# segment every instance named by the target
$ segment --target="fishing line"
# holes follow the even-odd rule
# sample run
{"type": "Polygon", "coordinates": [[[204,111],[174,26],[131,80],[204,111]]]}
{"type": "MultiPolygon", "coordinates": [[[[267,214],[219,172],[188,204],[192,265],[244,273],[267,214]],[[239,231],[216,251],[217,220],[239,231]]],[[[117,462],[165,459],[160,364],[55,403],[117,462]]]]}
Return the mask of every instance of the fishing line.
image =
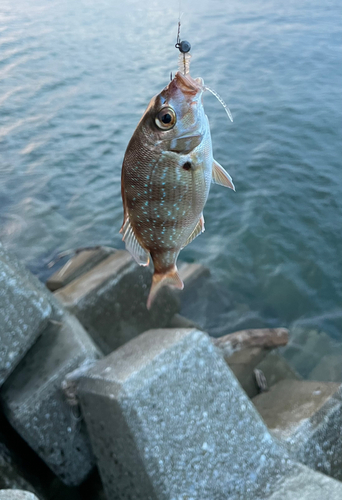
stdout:
{"type": "Polygon", "coordinates": [[[180,24],[182,15],[181,10],[181,1],[183,0],[179,0],[179,8],[178,25],[178,29],[177,42],[179,41],[180,43],[180,24]]]}
{"type": "MultiPolygon", "coordinates": [[[[181,23],[181,0],[179,0],[179,14],[177,34],[177,38],[176,42],[175,47],[179,49],[180,53],[179,60],[179,71],[182,71],[184,75],[189,73],[190,60],[191,56],[189,52],[191,49],[191,45],[187,40],[181,41],[180,37],[181,23]]],[[[207,86],[204,86],[204,90],[207,90],[216,97],[225,110],[231,122],[233,122],[233,117],[231,112],[228,106],[219,94],[214,90],[207,86]]]]}
{"type": "Polygon", "coordinates": [[[204,87],[204,88],[213,94],[218,100],[224,108],[231,122],[233,122],[233,118],[231,112],[229,108],[225,102],[221,97],[216,91],[212,89],[207,86],[204,87]]]}
{"type": "Polygon", "coordinates": [[[191,51],[191,43],[185,40],[181,41],[180,36],[181,22],[179,17],[178,23],[177,38],[177,40],[175,46],[180,51],[179,62],[179,71],[183,72],[184,76],[185,75],[189,73],[190,60],[191,56],[189,53],[190,49],[191,51]]]}

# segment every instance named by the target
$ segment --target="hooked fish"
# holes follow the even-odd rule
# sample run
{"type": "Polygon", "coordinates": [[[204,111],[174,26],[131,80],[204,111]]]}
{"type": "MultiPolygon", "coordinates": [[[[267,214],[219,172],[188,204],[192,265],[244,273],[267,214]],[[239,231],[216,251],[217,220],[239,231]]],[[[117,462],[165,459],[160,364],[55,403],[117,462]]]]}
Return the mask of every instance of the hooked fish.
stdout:
{"type": "MultiPolygon", "coordinates": [[[[149,309],[159,289],[166,284],[183,290],[184,285],[178,272],[176,263],[180,250],[186,246],[198,235],[204,231],[203,209],[207,200],[212,181],[235,190],[231,177],[218,162],[213,159],[212,144],[208,119],[205,113],[202,100],[204,91],[209,90],[217,96],[215,92],[205,86],[202,78],[191,78],[189,71],[189,54],[186,53],[187,61],[182,72],[182,65],[169,84],[157,95],[153,97],[138,124],[129,143],[123,160],[121,185],[124,214],[124,220],[121,231],[126,248],[140,265],[147,266],[151,257],[154,267],[152,284],[147,303],[149,309]]],[[[181,55],[185,64],[185,54],[181,55]]]]}

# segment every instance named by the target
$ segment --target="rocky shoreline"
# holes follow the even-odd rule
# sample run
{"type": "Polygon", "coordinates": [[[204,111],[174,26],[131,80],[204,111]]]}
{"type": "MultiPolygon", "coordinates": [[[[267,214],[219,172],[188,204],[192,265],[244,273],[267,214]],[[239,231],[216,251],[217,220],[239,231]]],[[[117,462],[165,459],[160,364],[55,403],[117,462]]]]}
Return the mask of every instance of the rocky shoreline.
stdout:
{"type": "Polygon", "coordinates": [[[320,333],[301,330],[289,334],[285,328],[249,330],[214,339],[193,321],[180,315],[181,304],[191,301],[191,292],[208,278],[209,270],[198,264],[183,264],[180,270],[185,286],[185,293],[164,288],[149,313],[145,306],[151,279],[151,271],[136,265],[125,251],[101,247],[78,252],[44,285],[0,245],[0,500],[108,499],[257,500],[342,499],[342,444],[340,431],[342,422],[342,352],[320,333]],[[303,374],[302,367],[305,355],[309,360],[303,374]]]}

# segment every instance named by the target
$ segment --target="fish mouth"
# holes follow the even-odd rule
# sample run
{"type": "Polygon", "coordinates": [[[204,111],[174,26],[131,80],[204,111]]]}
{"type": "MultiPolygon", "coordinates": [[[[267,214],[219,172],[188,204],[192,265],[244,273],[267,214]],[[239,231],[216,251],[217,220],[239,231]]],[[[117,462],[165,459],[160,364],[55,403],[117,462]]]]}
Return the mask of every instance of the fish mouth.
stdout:
{"type": "Polygon", "coordinates": [[[199,78],[193,79],[189,74],[185,75],[178,71],[175,76],[175,81],[179,89],[185,94],[195,95],[199,92],[204,90],[204,84],[202,78],[199,78]]]}

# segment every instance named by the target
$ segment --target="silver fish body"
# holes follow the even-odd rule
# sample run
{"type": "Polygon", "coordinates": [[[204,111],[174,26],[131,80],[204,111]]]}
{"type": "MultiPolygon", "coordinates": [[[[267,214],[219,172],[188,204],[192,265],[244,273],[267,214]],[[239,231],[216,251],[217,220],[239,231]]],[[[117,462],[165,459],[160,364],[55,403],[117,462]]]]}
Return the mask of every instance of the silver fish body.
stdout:
{"type": "Polygon", "coordinates": [[[153,98],[140,121],[127,147],[122,168],[122,194],[124,210],[124,222],[121,230],[127,248],[140,265],[148,265],[150,255],[154,265],[153,281],[147,305],[149,309],[159,288],[167,283],[182,289],[184,287],[177,270],[176,261],[180,250],[204,230],[203,209],[207,199],[212,180],[233,188],[231,178],[218,163],[213,160],[212,144],[208,119],[203,108],[202,98],[205,87],[201,78],[196,79],[178,72],[168,86],[159,94],[153,98]]]}

